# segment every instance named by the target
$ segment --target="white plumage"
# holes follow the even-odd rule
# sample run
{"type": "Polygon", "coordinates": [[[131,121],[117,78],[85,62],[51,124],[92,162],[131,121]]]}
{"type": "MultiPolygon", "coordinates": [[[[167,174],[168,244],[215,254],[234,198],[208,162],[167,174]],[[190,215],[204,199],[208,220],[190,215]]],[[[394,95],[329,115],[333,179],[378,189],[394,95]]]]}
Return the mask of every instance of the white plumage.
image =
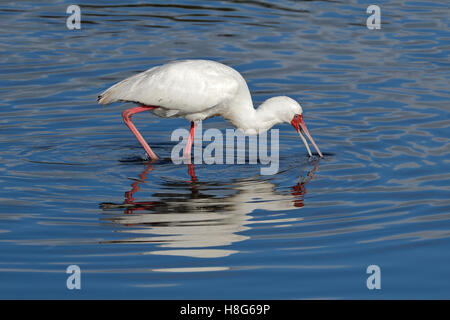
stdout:
{"type": "MultiPolygon", "coordinates": [[[[301,132],[306,134],[315,147],[321,157],[322,155],[307,131],[302,116],[302,108],[295,100],[284,96],[271,98],[265,101],[258,109],[254,109],[250,93],[246,82],[239,72],[228,66],[214,61],[204,60],[181,60],[155,67],[126,79],[114,85],[99,95],[98,100],[99,104],[108,104],[118,101],[125,101],[134,102],[143,106],[124,111],[123,116],[125,121],[152,158],[157,158],[134,126],[131,121],[131,115],[148,110],[161,117],[167,118],[174,117],[183,117],[192,122],[191,129],[192,137],[195,130],[195,123],[213,116],[222,116],[246,134],[256,134],[266,131],[276,124],[285,122],[290,123],[296,128],[306,145],[310,156],[311,152],[301,132]]],[[[192,141],[188,141],[186,156],[190,156],[192,141]]]]}
{"type": "Polygon", "coordinates": [[[99,98],[99,103],[107,104],[119,101],[133,101],[141,104],[160,107],[152,112],[162,117],[183,117],[197,113],[197,117],[189,117],[191,121],[203,120],[209,116],[213,108],[219,111],[219,107],[223,106],[236,95],[240,87],[245,81],[237,71],[222,64],[213,61],[197,60],[186,60],[172,62],[161,66],[157,66],[119,82],[102,93],[99,98]]]}

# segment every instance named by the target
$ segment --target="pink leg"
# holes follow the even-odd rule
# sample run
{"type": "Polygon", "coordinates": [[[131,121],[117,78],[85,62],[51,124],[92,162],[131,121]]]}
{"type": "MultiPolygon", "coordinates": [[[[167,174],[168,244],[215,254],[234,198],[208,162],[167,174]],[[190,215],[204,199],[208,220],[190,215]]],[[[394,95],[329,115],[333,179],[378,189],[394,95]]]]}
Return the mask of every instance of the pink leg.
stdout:
{"type": "Polygon", "coordinates": [[[184,157],[190,160],[191,158],[191,151],[194,137],[195,133],[196,126],[195,122],[191,122],[190,135],[189,135],[187,143],[184,154],[184,157]]]}
{"type": "Polygon", "coordinates": [[[152,160],[156,160],[159,159],[157,155],[153,152],[145,140],[140,133],[136,128],[134,125],[131,120],[131,116],[135,114],[157,108],[158,107],[150,106],[140,106],[134,108],[128,109],[123,111],[122,115],[125,123],[133,133],[141,144],[149,156],[152,160]]]}
{"type": "Polygon", "coordinates": [[[193,164],[188,164],[188,173],[191,177],[191,181],[189,182],[196,182],[197,180],[196,174],[195,173],[195,169],[193,164]]]}

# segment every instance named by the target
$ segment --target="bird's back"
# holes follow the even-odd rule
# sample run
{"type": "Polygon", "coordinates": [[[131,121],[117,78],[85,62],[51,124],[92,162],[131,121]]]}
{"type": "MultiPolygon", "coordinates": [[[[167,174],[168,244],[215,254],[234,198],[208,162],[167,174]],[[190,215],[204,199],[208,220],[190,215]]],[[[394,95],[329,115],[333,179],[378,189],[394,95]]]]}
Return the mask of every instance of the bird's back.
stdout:
{"type": "Polygon", "coordinates": [[[207,60],[181,60],[154,67],[146,71],[130,77],[114,85],[99,95],[98,100],[100,104],[108,104],[118,101],[129,101],[151,106],[158,106],[177,116],[201,112],[214,107],[225,104],[236,96],[243,86],[248,91],[245,81],[237,71],[223,64],[207,60]]]}

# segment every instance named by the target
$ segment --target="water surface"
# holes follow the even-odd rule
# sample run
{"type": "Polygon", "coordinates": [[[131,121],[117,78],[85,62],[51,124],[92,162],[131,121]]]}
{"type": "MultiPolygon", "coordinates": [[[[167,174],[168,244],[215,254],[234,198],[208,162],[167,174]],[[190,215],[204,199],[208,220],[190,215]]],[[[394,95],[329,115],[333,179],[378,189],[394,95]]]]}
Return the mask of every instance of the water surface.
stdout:
{"type": "MultiPolygon", "coordinates": [[[[368,1],[172,1],[120,1],[79,1],[82,15],[81,31],[66,29],[68,1],[48,1],[44,4],[31,1],[3,2],[0,6],[0,222],[0,298],[101,298],[166,299],[200,298],[245,299],[299,299],[322,298],[350,299],[449,298],[450,227],[449,44],[449,6],[437,1],[378,1],[382,14],[382,30],[369,30],[366,25],[368,1]],[[234,67],[247,79],[256,106],[273,95],[289,95],[302,103],[308,128],[326,157],[309,159],[300,138],[288,124],[280,126],[280,171],[277,175],[261,176],[260,165],[195,165],[196,180],[191,178],[186,165],[174,165],[169,159],[174,142],[169,141],[172,130],[190,126],[185,119],[162,120],[150,114],[137,115],[134,122],[163,160],[153,163],[142,161],[145,152],[122,122],[120,112],[133,104],[96,105],[96,95],[114,83],[160,63],[187,58],[213,59],[234,67]],[[67,290],[65,269],[74,263],[82,269],[82,290],[67,290]],[[366,289],[366,267],[378,264],[382,273],[382,290],[366,289]]],[[[232,126],[218,117],[203,122],[204,129],[217,128],[224,131],[232,126]]]]}

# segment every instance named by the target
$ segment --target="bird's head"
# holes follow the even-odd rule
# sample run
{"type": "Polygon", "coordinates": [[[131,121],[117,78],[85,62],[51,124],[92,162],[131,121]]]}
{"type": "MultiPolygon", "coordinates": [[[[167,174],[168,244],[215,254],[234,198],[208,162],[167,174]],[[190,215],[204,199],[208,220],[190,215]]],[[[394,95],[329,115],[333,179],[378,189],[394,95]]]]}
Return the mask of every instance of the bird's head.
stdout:
{"type": "Polygon", "coordinates": [[[277,105],[277,116],[282,122],[286,122],[291,124],[295,129],[299,133],[300,137],[304,143],[310,156],[312,156],[312,154],[307,141],[304,136],[306,136],[312,144],[321,158],[323,156],[318,147],[314,141],[307,128],[303,116],[303,112],[302,108],[298,102],[290,98],[285,96],[280,97],[276,97],[269,99],[272,104],[277,105]]]}

